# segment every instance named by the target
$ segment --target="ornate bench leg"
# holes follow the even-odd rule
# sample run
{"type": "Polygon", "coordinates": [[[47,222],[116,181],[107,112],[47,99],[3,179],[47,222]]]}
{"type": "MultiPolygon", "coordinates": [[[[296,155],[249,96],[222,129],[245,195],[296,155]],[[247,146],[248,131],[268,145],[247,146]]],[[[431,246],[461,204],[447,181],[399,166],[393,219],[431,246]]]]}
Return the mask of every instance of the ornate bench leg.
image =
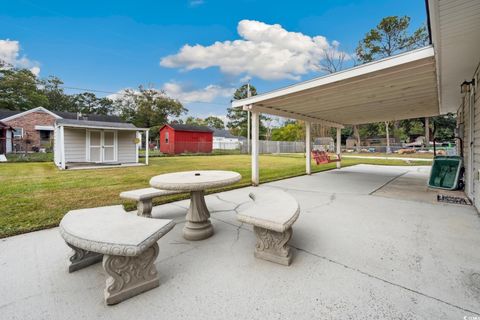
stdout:
{"type": "Polygon", "coordinates": [[[287,229],[286,231],[282,233],[266,229],[260,227],[254,226],[254,230],[257,240],[255,250],[255,257],[284,265],[290,265],[292,260],[292,255],[289,247],[286,243],[292,238],[292,228],[287,229]]]}
{"type": "Polygon", "coordinates": [[[142,200],[138,201],[137,206],[137,214],[138,216],[149,217],[150,219],[153,204],[152,206],[152,199],[144,199],[146,200],[142,200]]]}
{"type": "Polygon", "coordinates": [[[69,259],[71,263],[69,266],[69,273],[71,273],[78,270],[99,262],[102,261],[103,254],[99,253],[93,252],[78,248],[71,244],[66,243],[69,247],[73,249],[73,254],[69,259]]]}
{"type": "Polygon", "coordinates": [[[115,304],[139,294],[159,286],[159,280],[154,262],[158,256],[159,248],[157,242],[140,255],[135,257],[122,256],[104,255],[103,262],[103,267],[109,276],[106,281],[105,296],[105,301],[107,305],[115,304]]]}

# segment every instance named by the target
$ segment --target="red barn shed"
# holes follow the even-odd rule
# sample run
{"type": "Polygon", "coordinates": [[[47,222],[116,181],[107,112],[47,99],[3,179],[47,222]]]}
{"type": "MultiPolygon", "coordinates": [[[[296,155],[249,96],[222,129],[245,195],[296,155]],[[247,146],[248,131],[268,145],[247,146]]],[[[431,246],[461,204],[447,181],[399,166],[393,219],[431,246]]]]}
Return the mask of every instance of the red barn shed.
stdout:
{"type": "Polygon", "coordinates": [[[160,130],[160,152],[168,154],[195,153],[211,153],[213,141],[213,130],[207,127],[179,124],[165,124],[160,130]]]}

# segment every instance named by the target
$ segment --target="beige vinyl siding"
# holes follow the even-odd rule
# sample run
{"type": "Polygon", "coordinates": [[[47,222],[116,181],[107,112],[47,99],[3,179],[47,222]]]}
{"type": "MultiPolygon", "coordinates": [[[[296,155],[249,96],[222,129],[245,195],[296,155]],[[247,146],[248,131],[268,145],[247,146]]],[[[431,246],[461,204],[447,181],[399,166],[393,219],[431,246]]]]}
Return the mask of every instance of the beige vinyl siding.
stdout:
{"type": "MultiPolygon", "coordinates": [[[[477,209],[480,208],[480,178],[479,174],[480,166],[480,101],[479,86],[477,85],[471,89],[471,93],[464,94],[461,105],[458,112],[458,124],[463,124],[463,155],[465,171],[465,193],[474,203],[477,209]],[[471,134],[470,124],[473,123],[473,134],[471,134]]],[[[474,77],[478,79],[479,68],[478,68],[474,77]]]]}
{"type": "Polygon", "coordinates": [[[466,184],[465,189],[466,194],[470,197],[471,195],[471,185],[469,181],[468,182],[469,173],[471,169],[470,160],[471,139],[470,134],[470,114],[468,100],[465,96],[462,104],[464,119],[464,138],[463,145],[464,143],[463,152],[466,184]]]}
{"type": "MultiPolygon", "coordinates": [[[[480,209],[480,179],[479,175],[480,165],[480,95],[478,89],[479,89],[478,82],[473,91],[473,97],[470,101],[474,103],[474,142],[473,147],[474,161],[473,168],[474,166],[473,181],[474,186],[473,191],[473,199],[476,207],[480,209]]],[[[473,78],[478,79],[479,68],[477,68],[477,72],[473,78]]]]}
{"type": "Polygon", "coordinates": [[[64,135],[65,143],[64,141],[65,155],[65,159],[66,163],[71,162],[86,162],[86,129],[80,129],[64,127],[64,135]]]}
{"type": "Polygon", "coordinates": [[[135,131],[118,131],[117,134],[118,144],[117,142],[118,158],[118,162],[123,163],[132,163],[137,162],[136,154],[136,150],[137,146],[135,143],[136,133],[135,131]]]}

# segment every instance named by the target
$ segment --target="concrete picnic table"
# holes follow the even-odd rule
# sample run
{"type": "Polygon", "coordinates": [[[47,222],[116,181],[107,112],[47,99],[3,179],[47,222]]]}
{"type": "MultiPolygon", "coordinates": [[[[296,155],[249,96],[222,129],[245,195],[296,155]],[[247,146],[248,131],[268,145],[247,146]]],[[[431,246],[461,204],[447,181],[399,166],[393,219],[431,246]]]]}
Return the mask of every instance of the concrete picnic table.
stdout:
{"type": "Polygon", "coordinates": [[[151,186],[158,189],[169,190],[182,191],[191,193],[191,199],[189,208],[187,212],[185,225],[183,231],[184,238],[188,240],[203,240],[213,235],[213,227],[209,219],[210,213],[206,205],[204,195],[206,189],[220,187],[232,184],[241,180],[241,174],[231,171],[204,170],[202,171],[188,171],[164,174],[153,177],[150,181],[151,186]]]}

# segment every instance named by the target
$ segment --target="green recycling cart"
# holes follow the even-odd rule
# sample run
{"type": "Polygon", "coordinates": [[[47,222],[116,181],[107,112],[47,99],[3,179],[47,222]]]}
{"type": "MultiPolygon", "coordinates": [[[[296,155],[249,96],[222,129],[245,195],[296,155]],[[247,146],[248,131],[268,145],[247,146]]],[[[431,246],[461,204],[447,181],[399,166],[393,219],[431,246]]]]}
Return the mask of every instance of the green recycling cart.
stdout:
{"type": "Polygon", "coordinates": [[[462,157],[458,156],[436,156],[433,163],[428,184],[429,187],[438,189],[451,190],[456,190],[459,186],[459,182],[461,178],[461,173],[463,165],[462,157]]]}

